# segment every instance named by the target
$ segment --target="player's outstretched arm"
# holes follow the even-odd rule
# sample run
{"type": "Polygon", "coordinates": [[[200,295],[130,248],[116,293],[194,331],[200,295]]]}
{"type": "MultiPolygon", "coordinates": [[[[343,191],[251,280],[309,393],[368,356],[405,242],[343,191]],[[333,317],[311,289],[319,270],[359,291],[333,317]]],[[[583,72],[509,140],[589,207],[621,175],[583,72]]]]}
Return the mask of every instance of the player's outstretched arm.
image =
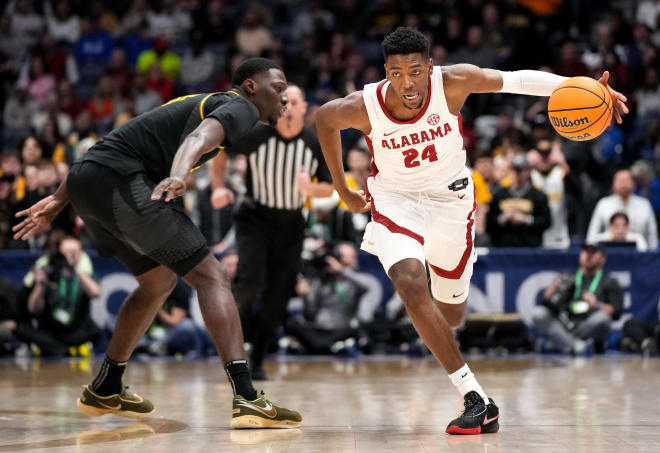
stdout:
{"type": "MultiPolygon", "coordinates": [[[[540,96],[550,96],[557,86],[568,78],[547,72],[531,70],[505,71],[483,68],[468,64],[458,64],[442,68],[444,85],[451,113],[457,114],[468,96],[473,93],[491,93],[496,92],[540,96]]],[[[617,108],[614,112],[615,117],[618,123],[622,122],[620,113],[629,113],[625,105],[626,97],[614,90],[608,85],[609,73],[606,71],[599,81],[607,88],[617,108]]]]}
{"type": "Polygon", "coordinates": [[[347,184],[343,167],[340,131],[349,128],[354,128],[369,134],[371,128],[361,90],[342,98],[331,101],[323,105],[317,113],[316,122],[316,127],[323,154],[333,179],[334,186],[341,198],[345,202],[352,212],[364,212],[370,209],[370,203],[366,200],[363,191],[355,191],[349,188],[347,184]]]}
{"type": "Polygon", "coordinates": [[[198,162],[203,155],[215,149],[222,144],[225,138],[225,132],[221,123],[214,119],[209,118],[202,121],[197,128],[186,137],[178,149],[175,155],[169,177],[161,181],[152,192],[151,200],[159,200],[165,193],[165,201],[167,202],[183,195],[186,190],[184,179],[194,164],[198,162]]]}
{"type": "Polygon", "coordinates": [[[66,184],[68,175],[62,182],[55,193],[46,197],[27,209],[16,213],[16,218],[25,217],[25,219],[13,227],[14,235],[14,239],[18,239],[26,240],[47,230],[52,222],[63,208],[68,204],[69,200],[66,184]]]}

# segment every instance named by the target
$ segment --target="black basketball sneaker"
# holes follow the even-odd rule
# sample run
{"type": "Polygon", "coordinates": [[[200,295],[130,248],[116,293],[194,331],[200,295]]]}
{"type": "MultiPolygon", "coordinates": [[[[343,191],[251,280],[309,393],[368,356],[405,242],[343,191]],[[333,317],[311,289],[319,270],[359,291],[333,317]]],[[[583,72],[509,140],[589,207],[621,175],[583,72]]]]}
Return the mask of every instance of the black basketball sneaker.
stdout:
{"type": "Polygon", "coordinates": [[[468,435],[486,433],[496,433],[499,429],[499,410],[492,399],[489,398],[489,405],[484,404],[483,398],[475,391],[471,391],[464,396],[464,403],[465,409],[460,417],[453,420],[446,428],[446,433],[462,435],[468,435]]]}

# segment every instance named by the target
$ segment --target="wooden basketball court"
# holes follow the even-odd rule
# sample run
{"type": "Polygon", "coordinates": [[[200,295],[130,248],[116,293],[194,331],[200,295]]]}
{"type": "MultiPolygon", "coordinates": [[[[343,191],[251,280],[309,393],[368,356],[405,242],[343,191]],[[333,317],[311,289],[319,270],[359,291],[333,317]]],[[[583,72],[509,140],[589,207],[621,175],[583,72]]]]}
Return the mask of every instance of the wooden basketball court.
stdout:
{"type": "Polygon", "coordinates": [[[444,426],[461,411],[462,401],[441,368],[433,360],[389,358],[362,360],[320,360],[268,362],[267,369],[273,379],[261,385],[274,401],[301,411],[305,420],[302,429],[229,431],[231,391],[218,358],[202,362],[155,361],[130,363],[124,381],[157,404],[155,417],[137,422],[114,416],[91,419],[77,412],[75,402],[83,385],[93,380],[92,364],[86,361],[55,362],[15,361],[0,363],[0,452],[174,452],[178,453],[245,452],[428,452],[444,451],[493,453],[544,452],[660,452],[660,360],[617,356],[582,359],[561,357],[493,359],[473,359],[469,363],[484,388],[501,409],[500,433],[478,436],[446,436],[444,426]]]}

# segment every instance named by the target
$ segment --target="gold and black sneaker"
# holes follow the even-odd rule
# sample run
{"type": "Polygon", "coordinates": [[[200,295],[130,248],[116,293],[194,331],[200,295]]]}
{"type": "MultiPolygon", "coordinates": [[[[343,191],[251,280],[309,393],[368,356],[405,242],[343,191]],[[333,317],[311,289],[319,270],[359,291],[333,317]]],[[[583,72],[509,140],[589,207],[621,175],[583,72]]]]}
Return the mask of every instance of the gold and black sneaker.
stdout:
{"type": "Polygon", "coordinates": [[[302,419],[301,415],[296,411],[277,406],[273,404],[267,398],[262,390],[256,400],[250,401],[239,395],[234,396],[233,403],[231,429],[260,428],[295,428],[301,425],[302,419]]]}
{"type": "Polygon", "coordinates": [[[128,390],[128,386],[123,386],[120,393],[104,397],[96,394],[91,390],[89,386],[85,385],[82,396],[77,401],[77,405],[81,412],[89,416],[99,416],[107,414],[113,414],[129,418],[138,419],[150,416],[156,410],[151,402],[128,390]]]}

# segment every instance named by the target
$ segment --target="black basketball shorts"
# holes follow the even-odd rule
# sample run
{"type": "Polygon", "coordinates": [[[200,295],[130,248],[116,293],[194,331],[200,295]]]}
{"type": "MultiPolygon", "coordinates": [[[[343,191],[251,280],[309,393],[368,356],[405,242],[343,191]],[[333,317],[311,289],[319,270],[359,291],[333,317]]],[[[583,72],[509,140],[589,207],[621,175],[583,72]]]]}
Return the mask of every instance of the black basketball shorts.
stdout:
{"type": "Polygon", "coordinates": [[[83,161],[72,166],[67,179],[67,187],[70,200],[76,212],[85,221],[85,226],[95,239],[96,247],[100,255],[106,257],[114,256],[136,276],[144,273],[160,265],[164,265],[183,277],[209,254],[208,242],[186,214],[181,199],[169,202],[151,200],[150,196],[156,184],[150,180],[141,172],[122,175],[107,167],[90,161],[83,161]]]}

